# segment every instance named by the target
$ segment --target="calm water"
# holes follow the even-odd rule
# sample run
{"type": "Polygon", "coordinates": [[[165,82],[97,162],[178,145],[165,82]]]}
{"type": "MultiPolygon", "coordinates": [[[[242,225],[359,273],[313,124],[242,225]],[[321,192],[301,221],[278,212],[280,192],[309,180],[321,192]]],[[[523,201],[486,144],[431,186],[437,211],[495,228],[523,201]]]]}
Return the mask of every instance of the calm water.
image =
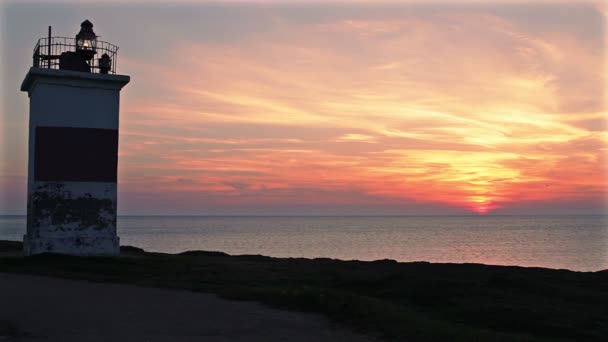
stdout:
{"type": "MultiPolygon", "coordinates": [[[[406,217],[131,217],[119,217],[118,224],[121,244],[137,246],[150,251],[169,252],[173,253],[189,250],[210,250],[221,251],[231,254],[260,254],[279,257],[326,257],[344,259],[374,260],[387,258],[402,261],[422,261],[460,263],[469,262],[502,265],[536,266],[584,271],[594,271],[608,268],[608,218],[604,216],[476,216],[406,217]]],[[[0,239],[21,240],[25,230],[25,216],[0,216],[0,239]]]]}

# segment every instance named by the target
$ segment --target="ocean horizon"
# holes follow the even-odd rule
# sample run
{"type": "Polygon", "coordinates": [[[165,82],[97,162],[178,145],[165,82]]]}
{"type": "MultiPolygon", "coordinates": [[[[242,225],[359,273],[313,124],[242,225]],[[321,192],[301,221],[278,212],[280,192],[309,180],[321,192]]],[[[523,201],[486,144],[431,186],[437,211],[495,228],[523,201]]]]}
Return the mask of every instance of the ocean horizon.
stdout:
{"type": "MultiPolygon", "coordinates": [[[[245,215],[232,216],[218,215],[120,215],[117,224],[121,244],[139,247],[151,252],[178,253],[190,250],[219,251],[234,255],[257,254],[275,257],[330,258],[346,260],[365,260],[393,259],[400,262],[471,263],[593,271],[608,269],[608,215],[456,215],[434,216],[357,215],[291,216],[245,215]]],[[[0,215],[0,239],[21,241],[25,232],[26,215],[0,215]]]]}

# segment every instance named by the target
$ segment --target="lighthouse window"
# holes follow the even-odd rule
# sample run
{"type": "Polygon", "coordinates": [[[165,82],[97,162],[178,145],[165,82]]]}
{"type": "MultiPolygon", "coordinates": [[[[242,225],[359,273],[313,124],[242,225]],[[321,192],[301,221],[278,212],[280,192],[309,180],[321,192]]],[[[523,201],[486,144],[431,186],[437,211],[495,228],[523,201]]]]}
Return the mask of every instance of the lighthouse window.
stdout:
{"type": "Polygon", "coordinates": [[[35,181],[69,181],[92,182],[116,182],[117,176],[117,163],[118,131],[110,129],[60,127],[37,127],[35,138],[35,181]]]}

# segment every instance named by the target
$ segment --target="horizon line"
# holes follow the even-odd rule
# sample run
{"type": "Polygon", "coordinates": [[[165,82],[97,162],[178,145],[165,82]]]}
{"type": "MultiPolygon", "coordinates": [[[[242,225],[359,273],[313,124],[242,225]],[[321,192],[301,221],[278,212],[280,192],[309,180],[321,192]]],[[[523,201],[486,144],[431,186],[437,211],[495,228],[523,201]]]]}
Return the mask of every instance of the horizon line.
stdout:
{"type": "MultiPolygon", "coordinates": [[[[545,213],[541,214],[478,214],[473,213],[469,214],[441,214],[431,215],[401,214],[371,214],[367,215],[353,214],[335,214],[331,215],[301,214],[277,215],[263,214],[247,214],[237,215],[215,214],[129,214],[117,215],[117,217],[486,217],[491,216],[495,217],[502,216],[608,216],[608,213],[600,213],[592,214],[588,213],[572,214],[565,214],[561,213],[549,214],[545,213]]],[[[27,217],[27,214],[0,214],[0,217],[17,216],[27,217]]]]}

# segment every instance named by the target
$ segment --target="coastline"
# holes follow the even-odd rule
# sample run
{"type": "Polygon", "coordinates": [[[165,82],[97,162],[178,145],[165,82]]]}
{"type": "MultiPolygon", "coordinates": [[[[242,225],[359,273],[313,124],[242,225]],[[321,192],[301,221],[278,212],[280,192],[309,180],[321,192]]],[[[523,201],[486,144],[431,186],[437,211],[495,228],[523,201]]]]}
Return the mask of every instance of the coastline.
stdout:
{"type": "Polygon", "coordinates": [[[463,341],[473,340],[494,341],[536,341],[601,340],[608,335],[608,311],[603,304],[608,303],[608,271],[588,272],[474,264],[435,264],[422,262],[404,263],[387,260],[365,262],[328,259],[274,258],[257,255],[232,256],[219,252],[191,251],[178,254],[149,253],[134,247],[121,247],[121,257],[75,257],[49,254],[30,257],[20,257],[21,242],[0,241],[0,273],[21,274],[121,284],[215,294],[225,299],[255,301],[268,306],[293,312],[317,313],[326,316],[330,321],[368,335],[393,340],[422,341],[442,340],[463,341]]]}
{"type": "MultiPolygon", "coordinates": [[[[372,216],[350,217],[322,217],[318,216],[296,217],[211,217],[207,216],[185,217],[148,216],[138,217],[118,217],[118,234],[123,245],[137,246],[149,251],[172,254],[190,250],[218,250],[232,255],[257,254],[281,258],[297,257],[310,258],[324,257],[337,259],[370,261],[387,258],[402,262],[423,261],[434,263],[476,263],[508,266],[513,265],[582,271],[595,271],[608,269],[606,242],[608,238],[607,216],[497,216],[487,215],[476,217],[432,217],[418,216],[384,217],[372,216]]],[[[26,218],[0,218],[0,240],[22,240],[25,233],[26,218]]]]}

